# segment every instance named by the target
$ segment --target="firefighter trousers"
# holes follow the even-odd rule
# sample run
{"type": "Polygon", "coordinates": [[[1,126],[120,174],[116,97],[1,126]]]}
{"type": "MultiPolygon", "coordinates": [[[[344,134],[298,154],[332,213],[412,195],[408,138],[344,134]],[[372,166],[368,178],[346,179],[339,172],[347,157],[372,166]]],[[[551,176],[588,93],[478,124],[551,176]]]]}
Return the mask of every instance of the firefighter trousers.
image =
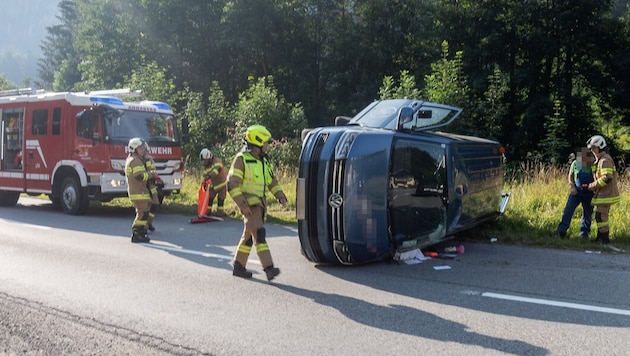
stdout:
{"type": "Polygon", "coordinates": [[[611,206],[610,204],[595,205],[595,218],[598,232],[598,236],[608,236],[609,232],[609,213],[611,206]]]}
{"type": "Polygon", "coordinates": [[[139,231],[146,232],[147,228],[149,215],[151,207],[151,200],[133,200],[132,203],[135,209],[136,214],[132,226],[132,235],[134,231],[139,231]]]}
{"type": "Polygon", "coordinates": [[[246,266],[248,258],[253,246],[255,246],[258,257],[264,269],[273,265],[273,262],[269,247],[266,241],[266,235],[264,227],[264,218],[265,208],[261,205],[249,206],[253,214],[249,217],[243,217],[244,227],[243,233],[238,246],[235,258],[235,261],[240,263],[243,267],[246,266]]]}
{"type": "Polygon", "coordinates": [[[152,226],[153,221],[158,210],[160,206],[160,204],[157,191],[157,187],[153,186],[150,190],[151,194],[151,202],[150,209],[147,221],[147,226],[152,226]]]}

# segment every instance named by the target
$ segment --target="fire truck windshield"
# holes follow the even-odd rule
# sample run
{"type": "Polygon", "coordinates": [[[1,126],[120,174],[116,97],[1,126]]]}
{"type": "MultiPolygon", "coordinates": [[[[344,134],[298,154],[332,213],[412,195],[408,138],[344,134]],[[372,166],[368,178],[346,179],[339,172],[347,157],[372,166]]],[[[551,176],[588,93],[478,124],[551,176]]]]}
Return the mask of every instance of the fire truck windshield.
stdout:
{"type": "Polygon", "coordinates": [[[125,110],[107,110],[104,114],[104,137],[106,142],[115,142],[124,143],[128,142],[130,138],[139,137],[144,139],[149,142],[156,142],[167,145],[180,145],[180,140],[174,115],[161,113],[125,110]]]}

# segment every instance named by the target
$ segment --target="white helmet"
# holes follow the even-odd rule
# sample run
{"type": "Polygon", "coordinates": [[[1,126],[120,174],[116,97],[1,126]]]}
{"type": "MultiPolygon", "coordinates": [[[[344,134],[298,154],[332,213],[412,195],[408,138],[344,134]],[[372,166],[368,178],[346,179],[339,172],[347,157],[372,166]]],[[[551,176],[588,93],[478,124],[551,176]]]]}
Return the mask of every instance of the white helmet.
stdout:
{"type": "Polygon", "coordinates": [[[204,160],[208,159],[212,159],[213,157],[213,156],[212,152],[208,149],[207,148],[203,148],[200,153],[200,159],[204,160]]]}
{"type": "Polygon", "coordinates": [[[139,147],[143,146],[146,148],[147,146],[144,140],[140,138],[136,137],[129,140],[128,147],[130,153],[135,153],[136,149],[139,147]]]}
{"type": "Polygon", "coordinates": [[[607,145],[605,140],[603,136],[599,135],[593,135],[587,142],[587,148],[590,149],[593,147],[597,147],[601,150],[603,150],[607,145]]]}

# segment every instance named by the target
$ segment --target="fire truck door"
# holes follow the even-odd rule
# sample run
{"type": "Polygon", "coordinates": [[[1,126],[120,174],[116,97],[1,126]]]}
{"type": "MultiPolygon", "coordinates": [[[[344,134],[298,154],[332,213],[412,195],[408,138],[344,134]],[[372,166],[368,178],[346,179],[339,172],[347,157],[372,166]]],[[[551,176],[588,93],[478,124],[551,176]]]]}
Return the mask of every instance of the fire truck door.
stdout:
{"type": "Polygon", "coordinates": [[[35,106],[28,109],[27,118],[30,113],[31,120],[27,120],[24,135],[25,139],[24,142],[23,165],[25,173],[26,191],[36,193],[46,193],[51,191],[51,178],[50,174],[55,162],[54,157],[54,151],[60,151],[59,147],[56,147],[51,135],[52,127],[52,111],[47,108],[39,108],[35,106]]]}
{"type": "MultiPolygon", "coordinates": [[[[18,108],[16,109],[0,109],[0,124],[2,132],[0,136],[1,144],[0,159],[1,163],[0,167],[0,171],[4,171],[11,170],[11,171],[22,170],[23,126],[23,120],[24,108],[18,108]]],[[[19,177],[19,175],[7,174],[6,177],[19,177]]]]}
{"type": "Polygon", "coordinates": [[[75,137],[72,149],[72,159],[82,163],[88,174],[92,172],[103,172],[104,166],[109,166],[109,154],[105,145],[102,144],[102,130],[99,110],[86,110],[79,113],[76,117],[76,132],[72,133],[75,137]]]}

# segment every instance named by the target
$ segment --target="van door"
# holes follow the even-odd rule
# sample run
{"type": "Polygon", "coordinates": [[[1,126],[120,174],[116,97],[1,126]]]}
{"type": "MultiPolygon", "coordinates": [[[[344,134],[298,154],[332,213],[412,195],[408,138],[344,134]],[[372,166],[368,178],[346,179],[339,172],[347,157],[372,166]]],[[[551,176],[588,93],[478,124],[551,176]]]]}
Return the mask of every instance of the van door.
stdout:
{"type": "Polygon", "coordinates": [[[446,229],[446,191],[445,148],[439,144],[408,139],[397,139],[393,146],[389,186],[390,217],[392,236],[397,246],[402,248],[421,247],[434,243],[444,238],[446,229]]]}

